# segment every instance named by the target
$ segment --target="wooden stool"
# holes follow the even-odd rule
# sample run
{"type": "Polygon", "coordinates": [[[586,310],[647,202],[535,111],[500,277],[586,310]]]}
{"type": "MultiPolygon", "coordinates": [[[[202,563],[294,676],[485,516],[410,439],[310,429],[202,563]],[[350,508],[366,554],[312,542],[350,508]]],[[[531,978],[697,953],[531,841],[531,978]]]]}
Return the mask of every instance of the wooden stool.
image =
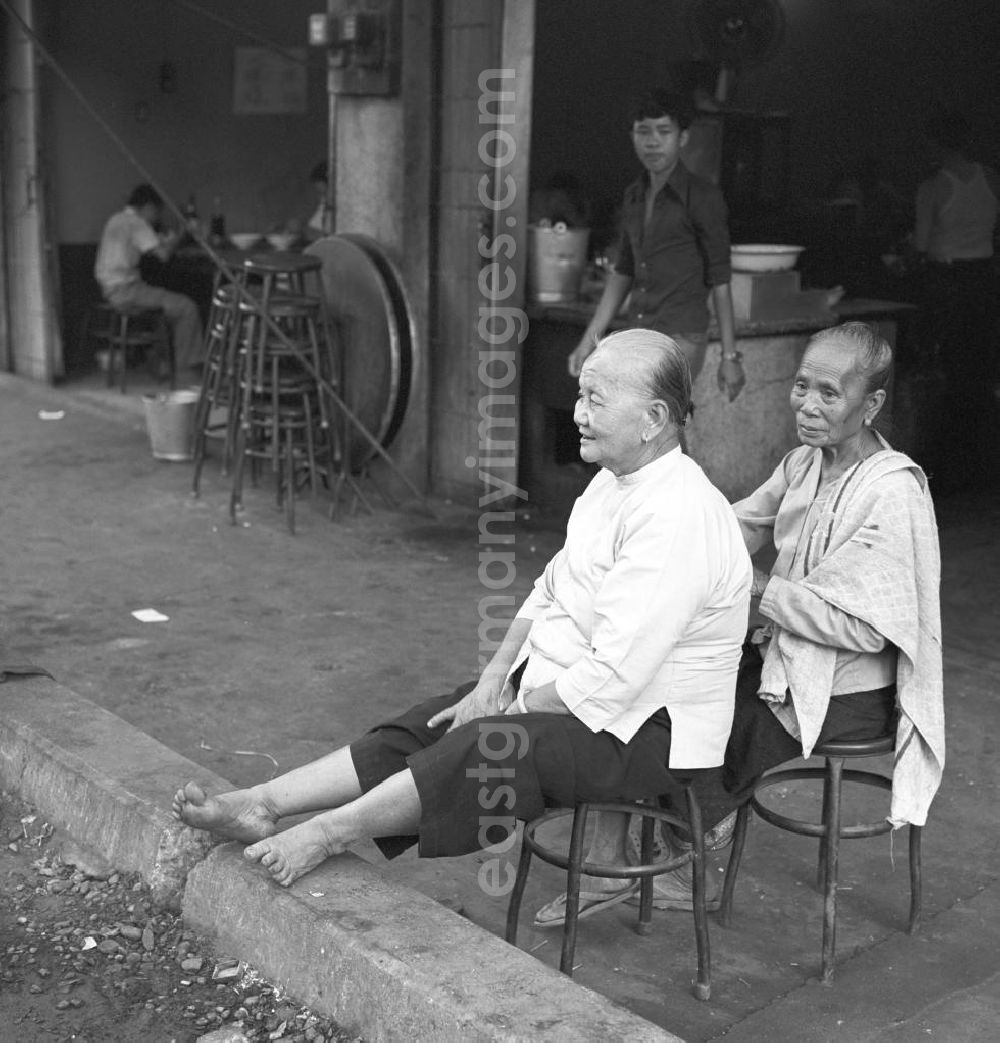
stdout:
{"type": "MultiPolygon", "coordinates": [[[[750,800],[739,809],[731,854],[726,869],[718,919],[724,927],[731,922],[732,900],[745,841],[750,810],[776,827],[796,834],[820,838],[817,885],[824,895],[824,910],[822,952],[822,983],[832,982],[835,965],[836,911],[839,850],[839,840],[866,838],[886,834],[893,828],[886,818],[874,823],[842,825],[841,804],[843,781],[891,791],[891,779],[870,770],[844,770],[845,759],[875,756],[893,752],[895,736],[887,735],[873,740],[832,742],[815,746],[813,753],[826,759],[823,767],[802,767],[775,771],[762,776],[756,783],[750,800]],[[782,815],[765,805],[757,796],[765,789],[788,782],[819,779],[823,781],[822,816],[819,822],[796,819],[782,815]]],[[[909,825],[910,910],[907,931],[911,934],[919,925],[922,897],[921,868],[921,827],[909,825]]]]}
{"type": "Polygon", "coordinates": [[[306,470],[313,493],[317,494],[320,464],[330,456],[330,444],[316,428],[317,409],[314,382],[291,379],[283,381],[276,409],[270,396],[255,397],[244,403],[234,454],[234,478],[230,503],[230,516],[235,525],[237,509],[241,506],[244,470],[249,459],[256,475],[260,462],[267,460],[276,466],[277,506],[284,510],[289,531],[295,534],[295,505],[300,472],[306,470]]]}
{"type": "Polygon", "coordinates": [[[86,306],[81,319],[79,338],[79,353],[81,357],[88,357],[92,340],[106,349],[114,330],[115,311],[111,304],[102,299],[92,301],[86,306]]]}
{"type": "Polygon", "coordinates": [[[111,331],[108,340],[109,355],[107,377],[107,386],[113,386],[117,369],[119,389],[124,394],[126,390],[127,370],[129,352],[140,348],[161,347],[165,352],[169,367],[170,387],[174,389],[176,382],[175,363],[170,333],[162,309],[148,307],[125,305],[111,305],[113,311],[111,331]]]}
{"type": "Polygon", "coordinates": [[[318,341],[321,364],[320,374],[340,392],[343,383],[340,372],[341,360],[335,346],[322,278],[322,259],[316,255],[285,251],[275,251],[268,253],[251,255],[242,263],[244,286],[251,288],[259,301],[261,313],[252,325],[261,341],[274,337],[264,316],[276,317],[271,303],[282,299],[292,299],[301,304],[309,304],[313,310],[309,318],[311,329],[310,337],[318,341]]]}
{"type": "Polygon", "coordinates": [[[319,303],[314,297],[273,295],[266,299],[242,300],[239,305],[241,320],[235,369],[238,392],[239,425],[234,448],[235,467],[230,506],[231,518],[235,524],[237,511],[241,505],[245,463],[249,458],[255,480],[262,460],[269,459],[278,482],[278,505],[285,508],[289,529],[294,532],[294,504],[299,472],[305,469],[313,492],[318,492],[321,469],[330,487],[334,470],[339,467],[340,450],[331,425],[328,396],[316,375],[329,379],[331,363],[320,336],[319,303]],[[272,324],[283,336],[274,335],[272,324]]]}
{"type": "Polygon", "coordinates": [[[653,803],[627,801],[580,803],[573,809],[555,809],[525,824],[519,865],[508,909],[505,937],[510,944],[516,944],[520,908],[533,855],[567,871],[566,890],[567,897],[560,966],[562,973],[572,976],[578,924],[581,875],[606,878],[641,881],[637,934],[648,934],[652,923],[654,877],[675,870],[688,862],[692,863],[693,910],[697,955],[697,978],[692,992],[699,1000],[709,1000],[711,991],[711,962],[706,900],[704,836],[700,809],[693,790],[687,786],[688,820],[653,803]],[[619,812],[642,817],[641,864],[636,866],[595,863],[584,860],[584,847],[587,818],[591,811],[619,812]],[[691,848],[666,861],[653,861],[653,829],[657,821],[669,823],[691,832],[693,839],[691,848]],[[535,834],[545,824],[568,815],[574,816],[568,853],[545,846],[535,834]]]}

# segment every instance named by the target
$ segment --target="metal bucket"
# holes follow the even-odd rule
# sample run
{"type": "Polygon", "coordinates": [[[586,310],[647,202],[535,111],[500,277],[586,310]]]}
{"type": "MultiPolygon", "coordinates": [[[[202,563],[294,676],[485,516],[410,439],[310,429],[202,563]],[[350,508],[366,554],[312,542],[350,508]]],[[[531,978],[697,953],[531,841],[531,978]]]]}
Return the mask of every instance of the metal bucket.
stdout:
{"type": "Polygon", "coordinates": [[[193,458],[194,421],[200,391],[193,389],[184,389],[164,393],[143,395],[143,403],[153,456],[158,459],[173,461],[185,461],[193,458]]]}
{"type": "Polygon", "coordinates": [[[530,297],[540,303],[556,303],[576,300],[586,265],[589,240],[589,229],[570,229],[560,222],[550,227],[529,225],[528,289],[530,297]]]}

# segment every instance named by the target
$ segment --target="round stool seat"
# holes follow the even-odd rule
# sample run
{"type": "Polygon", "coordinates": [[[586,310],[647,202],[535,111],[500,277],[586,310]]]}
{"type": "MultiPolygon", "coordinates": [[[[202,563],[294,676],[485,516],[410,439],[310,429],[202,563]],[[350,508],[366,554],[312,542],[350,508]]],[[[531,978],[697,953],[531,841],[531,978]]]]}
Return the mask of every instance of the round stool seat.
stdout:
{"type": "Polygon", "coordinates": [[[249,272],[255,274],[300,274],[319,270],[322,266],[322,261],[314,255],[304,254],[287,251],[276,251],[271,253],[252,255],[244,260],[243,267],[249,272]]]}
{"type": "Polygon", "coordinates": [[[269,314],[273,318],[300,318],[315,317],[319,310],[320,304],[318,298],[306,295],[282,295],[273,297],[270,301],[268,307],[269,314]]]}
{"type": "Polygon", "coordinates": [[[819,756],[846,757],[866,757],[892,752],[895,745],[895,737],[891,735],[885,735],[874,739],[861,740],[833,741],[817,745],[813,750],[813,754],[819,756]]]}

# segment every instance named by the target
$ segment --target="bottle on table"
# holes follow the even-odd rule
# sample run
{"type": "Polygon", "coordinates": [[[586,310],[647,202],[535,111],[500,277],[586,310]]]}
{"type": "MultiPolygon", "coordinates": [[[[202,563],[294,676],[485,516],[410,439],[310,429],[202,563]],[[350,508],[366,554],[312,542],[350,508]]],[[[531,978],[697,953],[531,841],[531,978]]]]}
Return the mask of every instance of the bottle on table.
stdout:
{"type": "Polygon", "coordinates": [[[196,239],[200,230],[198,213],[195,195],[193,192],[189,194],[188,199],[183,209],[184,223],[188,236],[192,239],[196,239]]]}
{"type": "Polygon", "coordinates": [[[226,227],[221,196],[216,196],[213,201],[212,212],[210,217],[209,232],[209,240],[212,246],[221,246],[225,244],[226,240],[226,227]]]}

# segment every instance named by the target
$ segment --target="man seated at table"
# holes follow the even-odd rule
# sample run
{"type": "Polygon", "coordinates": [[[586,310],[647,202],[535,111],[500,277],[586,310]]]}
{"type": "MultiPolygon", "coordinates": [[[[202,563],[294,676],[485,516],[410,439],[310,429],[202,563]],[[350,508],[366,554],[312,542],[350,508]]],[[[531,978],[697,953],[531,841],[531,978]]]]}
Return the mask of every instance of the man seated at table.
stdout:
{"type": "MultiPolygon", "coordinates": [[[[608,337],[583,363],[576,412],[583,460],[602,467],[572,509],[564,547],[548,564],[478,681],[418,705],[322,758],[255,787],[209,797],[192,781],[176,793],[172,812],[181,821],[247,844],[246,858],[259,862],[284,887],[360,839],[373,838],[390,858],[417,841],[422,857],[462,855],[504,840],[502,822],[535,818],[548,806],[610,799],[677,798],[689,782],[700,796],[706,828],[719,819],[712,795],[722,796],[721,767],[733,717],[736,672],[748,615],[752,568],[732,508],[695,462],[680,450],[679,433],[690,411],[690,369],[680,349],[668,336],[649,330],[627,330],[608,337]],[[279,819],[304,812],[319,813],[279,833],[279,819]]],[[[614,895],[585,896],[587,904],[624,900],[634,889],[614,895]]]]}
{"type": "Polygon", "coordinates": [[[151,185],[141,184],[133,190],[124,209],[111,216],[105,225],[97,254],[94,273],[105,299],[114,307],[161,308],[169,327],[178,382],[198,381],[197,367],[203,359],[203,332],[198,307],[190,297],[145,283],[140,273],[140,261],[145,256],[153,256],[164,263],[171,257],[180,238],[175,230],[158,234],[155,228],[162,218],[163,199],[151,185]]]}

